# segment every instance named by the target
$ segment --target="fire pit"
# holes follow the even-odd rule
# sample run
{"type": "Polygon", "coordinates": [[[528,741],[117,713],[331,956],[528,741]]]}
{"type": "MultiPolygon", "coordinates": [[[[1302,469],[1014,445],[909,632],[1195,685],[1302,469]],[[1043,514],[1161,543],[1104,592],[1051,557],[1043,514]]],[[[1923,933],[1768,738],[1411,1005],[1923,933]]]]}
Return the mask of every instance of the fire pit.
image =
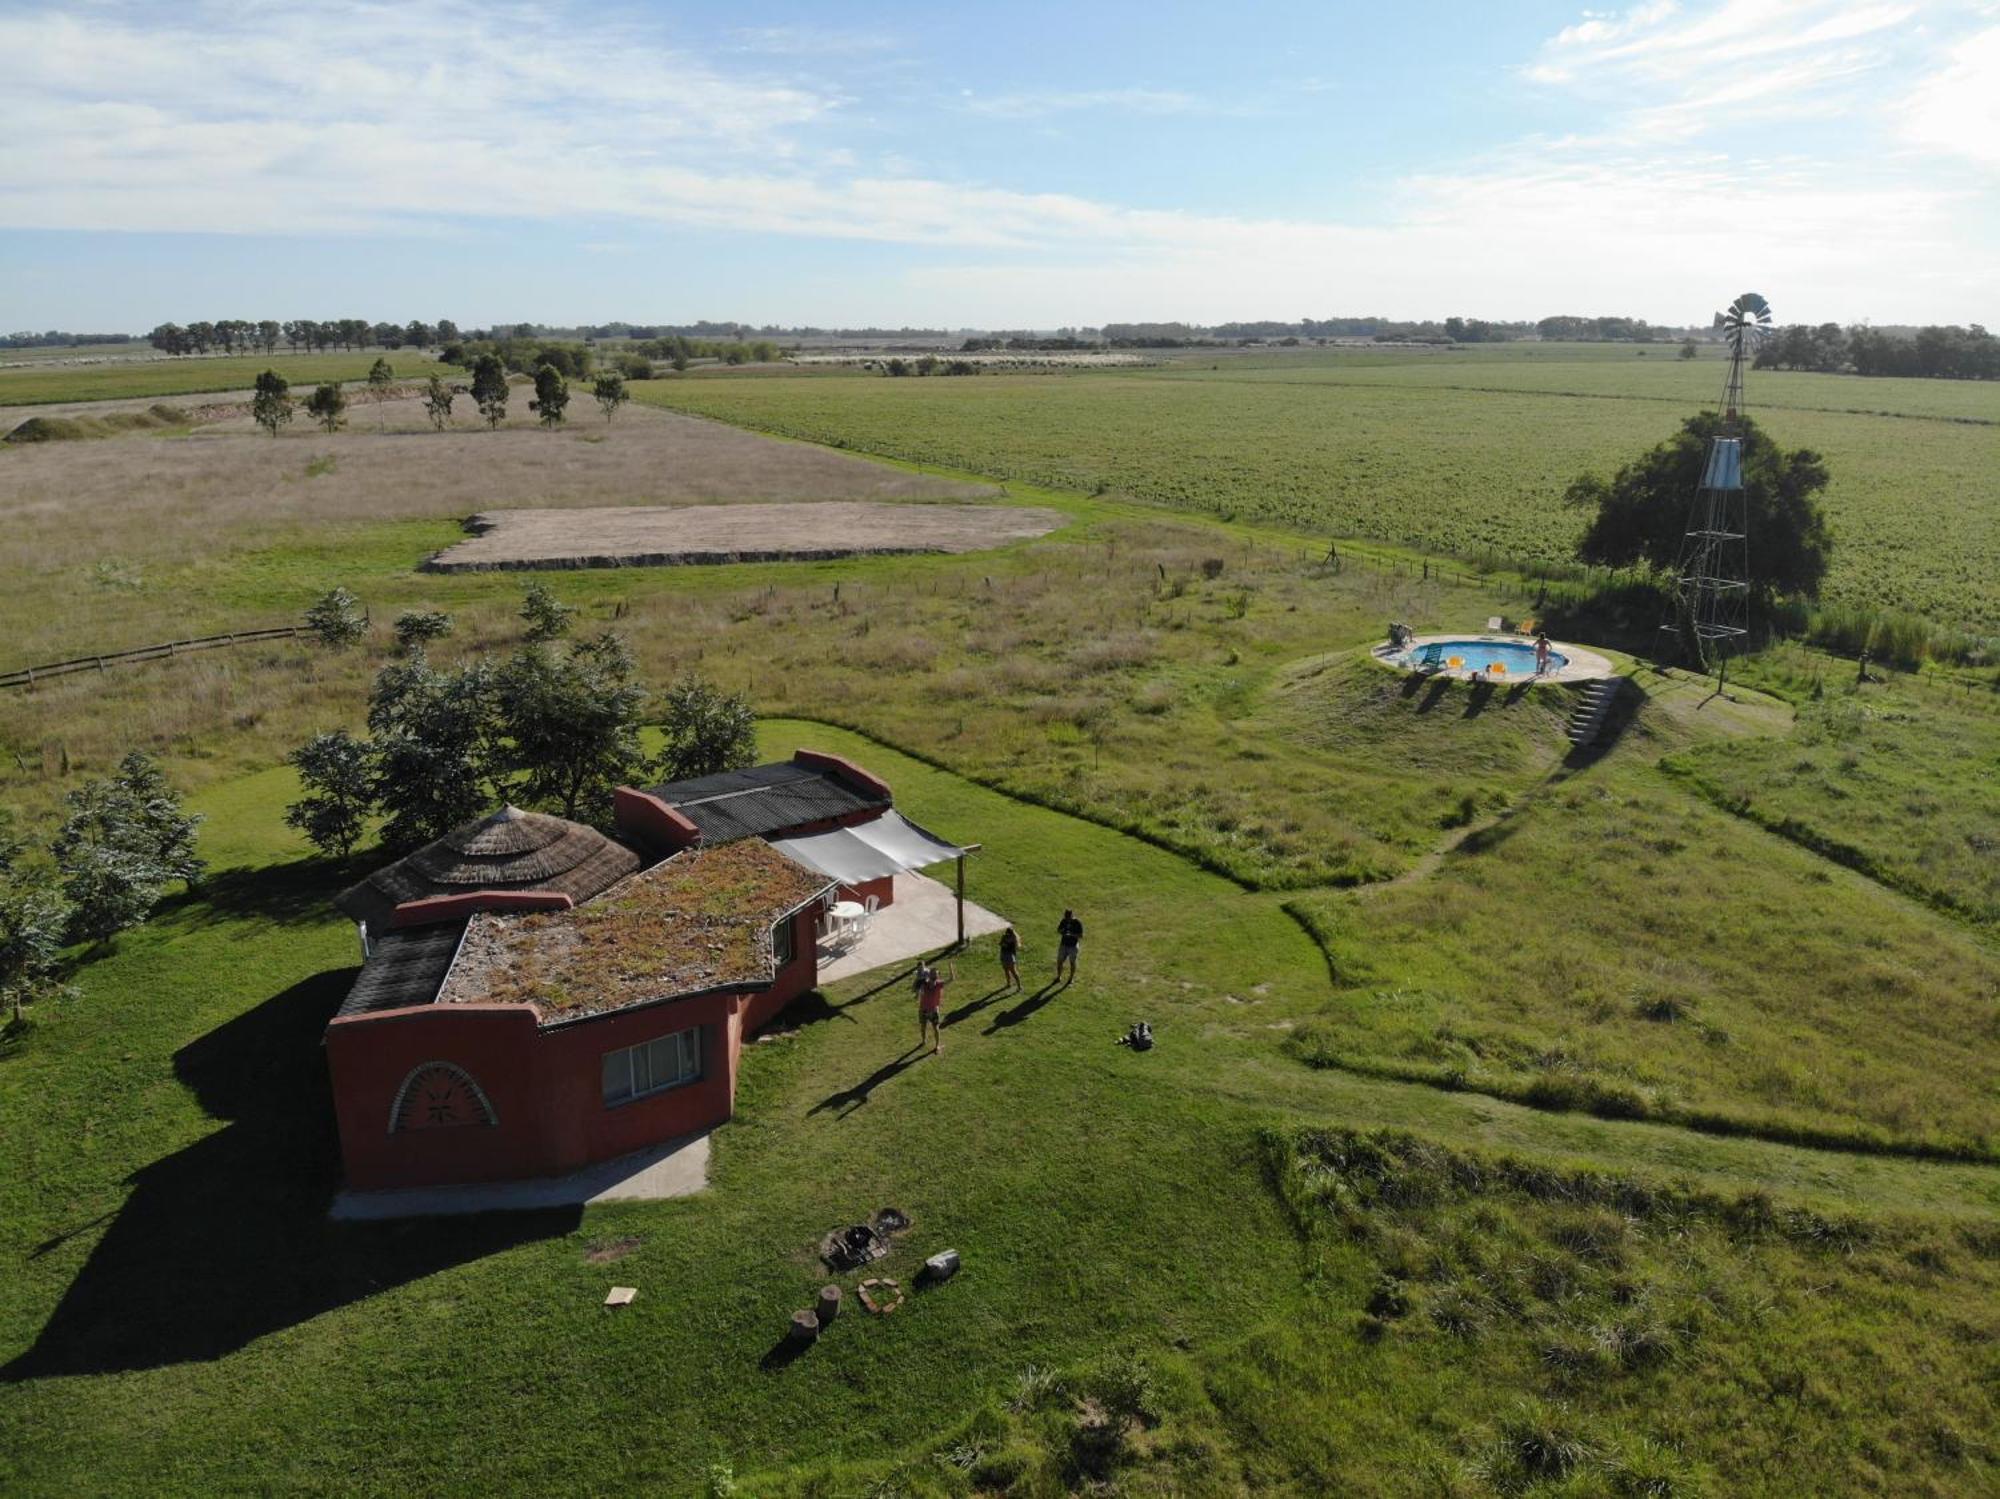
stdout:
{"type": "Polygon", "coordinates": [[[821,1241],[819,1254],[829,1268],[838,1273],[855,1270],[887,1254],[892,1247],[892,1237],[908,1229],[910,1220],[898,1209],[888,1207],[876,1212],[871,1223],[850,1225],[832,1230],[821,1241]]]}

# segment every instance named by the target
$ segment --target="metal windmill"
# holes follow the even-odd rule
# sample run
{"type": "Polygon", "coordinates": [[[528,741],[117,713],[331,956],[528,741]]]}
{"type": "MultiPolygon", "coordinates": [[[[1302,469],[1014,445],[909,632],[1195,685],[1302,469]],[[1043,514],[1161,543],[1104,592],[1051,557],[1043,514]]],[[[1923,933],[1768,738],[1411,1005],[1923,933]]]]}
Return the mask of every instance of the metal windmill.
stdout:
{"type": "Polygon", "coordinates": [[[1683,651],[1696,657],[1703,671],[1716,670],[1719,687],[1726,673],[1727,657],[1747,632],[1750,588],[1747,549],[1747,509],[1744,489],[1741,416],[1745,368],[1771,327],[1771,309],[1763,296],[1754,292],[1741,294],[1717,319],[1731,350],[1722,402],[1720,430],[1711,438],[1674,572],[1675,601],[1672,617],[1661,627],[1681,640],[1683,651]]]}

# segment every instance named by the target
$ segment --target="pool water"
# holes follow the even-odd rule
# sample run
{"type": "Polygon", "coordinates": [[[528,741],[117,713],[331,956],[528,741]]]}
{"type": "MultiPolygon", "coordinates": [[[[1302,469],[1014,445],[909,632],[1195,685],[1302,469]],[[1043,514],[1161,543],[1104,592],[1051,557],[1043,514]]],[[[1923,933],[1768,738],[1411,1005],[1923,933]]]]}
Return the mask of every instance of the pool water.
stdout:
{"type": "MultiPolygon", "coordinates": [[[[1452,657],[1462,658],[1462,671],[1483,670],[1493,663],[1504,665],[1508,676],[1533,676],[1535,672],[1535,650],[1532,643],[1463,639],[1429,642],[1411,651],[1404,660],[1412,667],[1446,667],[1452,657]]],[[[1548,657],[1548,671],[1561,671],[1568,663],[1568,658],[1552,648],[1548,657]]]]}

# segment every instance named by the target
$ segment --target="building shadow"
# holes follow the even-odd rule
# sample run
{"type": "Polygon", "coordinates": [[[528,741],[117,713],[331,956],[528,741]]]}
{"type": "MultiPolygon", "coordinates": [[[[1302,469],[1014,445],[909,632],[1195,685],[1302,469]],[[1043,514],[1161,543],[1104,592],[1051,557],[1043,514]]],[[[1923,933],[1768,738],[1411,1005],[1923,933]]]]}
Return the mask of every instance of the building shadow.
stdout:
{"type": "Polygon", "coordinates": [[[327,922],[332,897],[360,876],[360,867],[355,861],[310,857],[275,866],[233,867],[210,873],[198,885],[170,896],[159,908],[159,915],[201,925],[246,918],[282,925],[327,922]]]}
{"type": "MultiPolygon", "coordinates": [[[[569,1232],[580,1219],[580,1209],[367,1223],[332,1223],[326,1213],[339,1179],[338,1150],[320,1034],[354,977],[347,968],[308,978],[190,1044],[174,1057],[176,1075],[226,1127],[135,1172],[129,1194],[31,1346],[0,1370],[0,1381],[137,1370],[224,1357],[254,1340],[392,1287],[514,1245],[569,1232]]],[[[68,1226],[30,1252],[37,1258],[92,1230],[103,1219],[68,1226]]]]}
{"type": "Polygon", "coordinates": [[[990,1036],[1004,1029],[1023,1023],[1067,988],[1073,979],[1059,981],[1053,980],[1015,1006],[996,1015],[983,1033],[990,1036]]]}

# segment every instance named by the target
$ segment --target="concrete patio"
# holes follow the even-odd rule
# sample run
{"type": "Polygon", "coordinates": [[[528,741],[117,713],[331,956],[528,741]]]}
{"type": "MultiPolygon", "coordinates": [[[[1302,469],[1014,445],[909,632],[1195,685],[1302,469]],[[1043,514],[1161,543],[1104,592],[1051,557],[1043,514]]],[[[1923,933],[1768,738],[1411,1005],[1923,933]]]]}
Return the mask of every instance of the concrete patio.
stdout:
{"type": "MultiPolygon", "coordinates": [[[[951,947],[958,937],[957,912],[954,890],[940,882],[918,874],[906,873],[893,877],[893,902],[879,909],[870,920],[866,936],[844,950],[830,950],[823,944],[820,949],[819,980],[821,986],[951,947]]],[[[1002,917],[968,900],[965,904],[965,933],[968,939],[1002,930],[1008,924],[1002,917]]]]}
{"type": "Polygon", "coordinates": [[[657,1200],[689,1195],[707,1186],[709,1132],[679,1138],[560,1177],[449,1186],[337,1193],[328,1215],[335,1220],[362,1221],[547,1209],[625,1200],[657,1200]]]}

